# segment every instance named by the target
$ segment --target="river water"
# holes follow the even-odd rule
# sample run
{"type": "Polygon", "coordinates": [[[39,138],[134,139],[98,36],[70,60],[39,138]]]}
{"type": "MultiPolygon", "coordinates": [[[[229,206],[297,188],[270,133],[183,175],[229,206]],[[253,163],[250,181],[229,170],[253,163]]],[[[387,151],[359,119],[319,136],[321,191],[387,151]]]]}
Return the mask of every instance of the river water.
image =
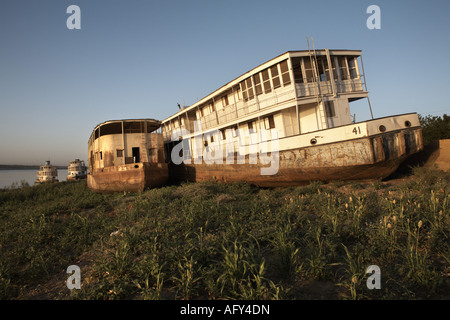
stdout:
{"type": "MultiPolygon", "coordinates": [[[[21,181],[27,182],[30,186],[34,185],[36,179],[37,169],[23,169],[19,170],[0,170],[0,188],[11,187],[12,184],[15,183],[19,186],[21,185],[21,181]]],[[[58,169],[58,181],[67,181],[68,170],[66,169],[58,169]]]]}

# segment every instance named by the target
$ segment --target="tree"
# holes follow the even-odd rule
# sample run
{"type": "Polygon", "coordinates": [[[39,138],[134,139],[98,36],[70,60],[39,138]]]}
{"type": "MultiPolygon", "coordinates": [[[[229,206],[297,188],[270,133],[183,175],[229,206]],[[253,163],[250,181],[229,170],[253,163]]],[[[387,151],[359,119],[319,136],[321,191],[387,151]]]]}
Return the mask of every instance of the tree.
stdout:
{"type": "Polygon", "coordinates": [[[424,145],[428,145],[434,140],[446,139],[450,139],[450,116],[444,114],[442,117],[438,116],[434,116],[428,115],[425,117],[419,114],[419,119],[421,124],[423,128],[423,141],[424,145]]]}

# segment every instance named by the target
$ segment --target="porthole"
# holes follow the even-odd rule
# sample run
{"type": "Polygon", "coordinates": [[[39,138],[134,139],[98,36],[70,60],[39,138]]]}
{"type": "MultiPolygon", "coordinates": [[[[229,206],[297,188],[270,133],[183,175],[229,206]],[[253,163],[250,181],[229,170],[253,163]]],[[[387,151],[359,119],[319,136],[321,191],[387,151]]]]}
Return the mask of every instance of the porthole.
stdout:
{"type": "Polygon", "coordinates": [[[381,132],[385,132],[386,131],[386,127],[384,125],[380,125],[379,127],[379,131],[381,132]]]}
{"type": "Polygon", "coordinates": [[[310,141],[311,144],[314,145],[318,142],[317,141],[315,138],[312,138],[310,141]]]}
{"type": "Polygon", "coordinates": [[[405,121],[405,126],[407,127],[411,127],[411,122],[408,120],[405,121]]]}
{"type": "Polygon", "coordinates": [[[135,166],[134,164],[134,168],[139,168],[139,165],[136,164],[135,166]]]}

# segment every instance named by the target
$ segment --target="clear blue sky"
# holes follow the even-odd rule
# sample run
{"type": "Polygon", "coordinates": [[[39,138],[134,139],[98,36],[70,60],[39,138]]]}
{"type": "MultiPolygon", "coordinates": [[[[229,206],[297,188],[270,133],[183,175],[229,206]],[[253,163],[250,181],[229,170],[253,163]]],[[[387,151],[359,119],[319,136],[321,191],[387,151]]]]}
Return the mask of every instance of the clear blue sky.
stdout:
{"type": "MultiPolygon", "coordinates": [[[[128,118],[154,118],[162,120],[178,111],[177,103],[190,105],[229,81],[258,65],[286,51],[307,49],[306,36],[314,37],[315,48],[362,49],[369,94],[375,117],[411,112],[438,115],[450,112],[448,93],[450,89],[450,1],[383,1],[379,0],[323,1],[244,0],[202,1],[193,0],[175,1],[113,0],[56,0],[50,1],[0,0],[0,164],[38,164],[50,159],[54,164],[65,165],[74,158],[87,159],[87,142],[94,126],[106,120],[128,118]],[[381,30],[370,30],[366,27],[367,7],[373,3],[381,8],[381,30]],[[81,30],[68,30],[66,8],[73,3],[81,8],[81,30]]],[[[365,101],[351,106],[353,112],[363,111],[357,120],[368,118],[367,105],[365,101]]]]}

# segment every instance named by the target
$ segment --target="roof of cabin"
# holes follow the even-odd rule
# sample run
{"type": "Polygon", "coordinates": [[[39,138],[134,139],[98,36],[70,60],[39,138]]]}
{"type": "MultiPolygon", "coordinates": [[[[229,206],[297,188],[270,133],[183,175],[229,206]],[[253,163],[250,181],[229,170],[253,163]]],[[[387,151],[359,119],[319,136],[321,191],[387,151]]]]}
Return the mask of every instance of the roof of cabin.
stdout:
{"type": "Polygon", "coordinates": [[[109,120],[101,123],[95,126],[91,134],[89,140],[92,136],[96,130],[100,127],[108,124],[126,122],[142,122],[144,121],[151,124],[152,126],[149,132],[153,131],[157,129],[161,126],[161,121],[155,119],[149,118],[143,118],[139,119],[127,119],[109,120]]]}
{"type": "Polygon", "coordinates": [[[99,124],[95,126],[94,131],[99,127],[110,123],[129,122],[141,122],[143,121],[153,123],[157,129],[161,125],[161,121],[159,120],[154,119],[150,118],[142,118],[140,119],[122,119],[112,120],[108,120],[99,124]]]}

